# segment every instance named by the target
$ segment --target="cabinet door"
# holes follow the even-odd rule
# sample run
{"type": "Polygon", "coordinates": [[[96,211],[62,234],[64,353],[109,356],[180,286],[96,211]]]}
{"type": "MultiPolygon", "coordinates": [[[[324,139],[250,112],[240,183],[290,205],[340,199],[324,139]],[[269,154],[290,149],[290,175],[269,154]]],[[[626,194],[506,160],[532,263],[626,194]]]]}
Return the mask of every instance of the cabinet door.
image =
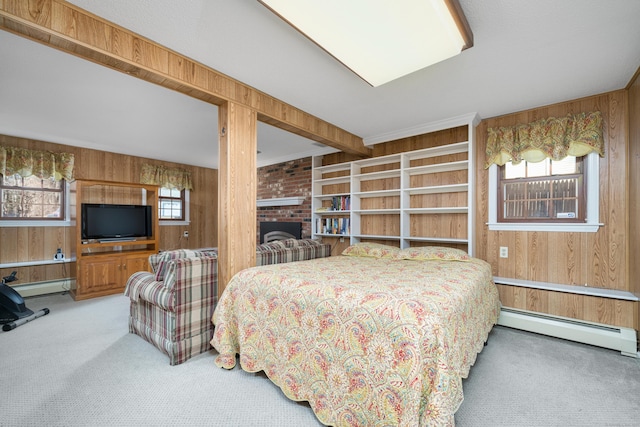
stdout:
{"type": "Polygon", "coordinates": [[[148,255],[127,255],[126,259],[123,263],[122,274],[122,284],[124,285],[132,274],[139,271],[149,271],[148,255]]]}
{"type": "Polygon", "coordinates": [[[85,295],[100,294],[105,295],[119,289],[124,290],[124,284],[121,279],[123,266],[121,257],[106,257],[80,261],[79,272],[77,291],[78,295],[85,295]]]}

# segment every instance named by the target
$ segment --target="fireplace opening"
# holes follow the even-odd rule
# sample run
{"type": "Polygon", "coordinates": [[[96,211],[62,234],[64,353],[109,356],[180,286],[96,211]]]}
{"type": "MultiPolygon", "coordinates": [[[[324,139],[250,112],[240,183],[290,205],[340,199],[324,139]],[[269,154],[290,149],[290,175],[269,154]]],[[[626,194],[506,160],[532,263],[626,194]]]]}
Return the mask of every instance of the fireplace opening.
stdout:
{"type": "Polygon", "coordinates": [[[292,235],[297,239],[301,239],[302,229],[302,222],[288,222],[270,221],[268,222],[260,222],[260,243],[264,243],[264,234],[274,231],[286,232],[292,235]]]}

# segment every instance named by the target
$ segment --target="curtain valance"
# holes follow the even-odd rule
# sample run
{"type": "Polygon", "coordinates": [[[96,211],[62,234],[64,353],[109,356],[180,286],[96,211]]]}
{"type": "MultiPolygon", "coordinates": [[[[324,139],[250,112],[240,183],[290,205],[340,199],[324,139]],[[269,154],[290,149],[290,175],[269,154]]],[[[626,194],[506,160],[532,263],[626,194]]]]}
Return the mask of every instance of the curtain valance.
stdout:
{"type": "Polygon", "coordinates": [[[184,189],[192,190],[191,174],[189,171],[179,168],[171,168],[157,165],[143,164],[139,183],[156,185],[172,189],[177,189],[181,191],[184,189]]]}
{"type": "Polygon", "coordinates": [[[539,162],[547,158],[554,160],[560,160],[569,155],[580,157],[595,151],[604,158],[604,145],[601,113],[597,111],[588,113],[581,113],[560,118],[548,118],[525,124],[509,127],[488,128],[485,169],[492,164],[503,165],[511,160],[516,165],[523,160],[530,162],[539,162]]]}
{"type": "Polygon", "coordinates": [[[17,174],[23,177],[28,177],[33,175],[41,179],[53,179],[57,181],[64,179],[68,181],[73,180],[74,154],[68,153],[56,153],[45,151],[32,150],[23,148],[0,146],[0,173],[4,176],[11,176],[17,174]]]}

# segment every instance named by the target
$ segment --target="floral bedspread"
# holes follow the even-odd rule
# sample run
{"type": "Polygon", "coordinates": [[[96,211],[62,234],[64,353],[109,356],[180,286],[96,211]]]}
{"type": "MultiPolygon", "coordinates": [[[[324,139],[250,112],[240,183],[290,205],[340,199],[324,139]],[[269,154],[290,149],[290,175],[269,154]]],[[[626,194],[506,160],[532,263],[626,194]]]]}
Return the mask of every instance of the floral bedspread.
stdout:
{"type": "Polygon", "coordinates": [[[309,402],[318,419],[326,425],[347,426],[434,426],[454,424],[454,414],[463,400],[462,378],[466,378],[492,327],[497,321],[500,303],[489,264],[477,259],[466,261],[424,261],[335,256],[312,260],[250,268],[234,276],[221,296],[213,317],[215,332],[211,343],[219,353],[215,361],[217,366],[230,369],[235,366],[237,353],[243,370],[251,372],[263,371],[292,400],[309,402]]]}

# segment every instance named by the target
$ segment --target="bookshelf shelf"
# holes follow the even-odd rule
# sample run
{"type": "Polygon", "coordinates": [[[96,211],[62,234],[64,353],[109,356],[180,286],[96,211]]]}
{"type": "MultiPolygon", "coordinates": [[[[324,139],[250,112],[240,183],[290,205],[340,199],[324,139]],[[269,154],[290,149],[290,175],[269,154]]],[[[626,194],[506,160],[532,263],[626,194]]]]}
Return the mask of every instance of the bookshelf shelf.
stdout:
{"type": "Polygon", "coordinates": [[[363,215],[392,215],[396,214],[396,215],[401,213],[401,209],[361,209],[357,210],[352,210],[353,213],[355,213],[363,215]]]}
{"type": "Polygon", "coordinates": [[[465,248],[471,256],[473,251],[475,194],[474,181],[474,145],[477,117],[466,116],[462,124],[468,127],[468,140],[412,151],[330,165],[322,165],[322,156],[315,156],[313,162],[313,195],[312,220],[314,224],[313,235],[317,237],[349,237],[351,245],[365,240],[394,242],[402,248],[427,244],[448,244],[465,248]],[[332,204],[337,197],[348,197],[350,211],[317,211],[332,204]],[[342,234],[326,233],[327,220],[340,220],[347,221],[345,230],[350,230],[342,234]]]}

